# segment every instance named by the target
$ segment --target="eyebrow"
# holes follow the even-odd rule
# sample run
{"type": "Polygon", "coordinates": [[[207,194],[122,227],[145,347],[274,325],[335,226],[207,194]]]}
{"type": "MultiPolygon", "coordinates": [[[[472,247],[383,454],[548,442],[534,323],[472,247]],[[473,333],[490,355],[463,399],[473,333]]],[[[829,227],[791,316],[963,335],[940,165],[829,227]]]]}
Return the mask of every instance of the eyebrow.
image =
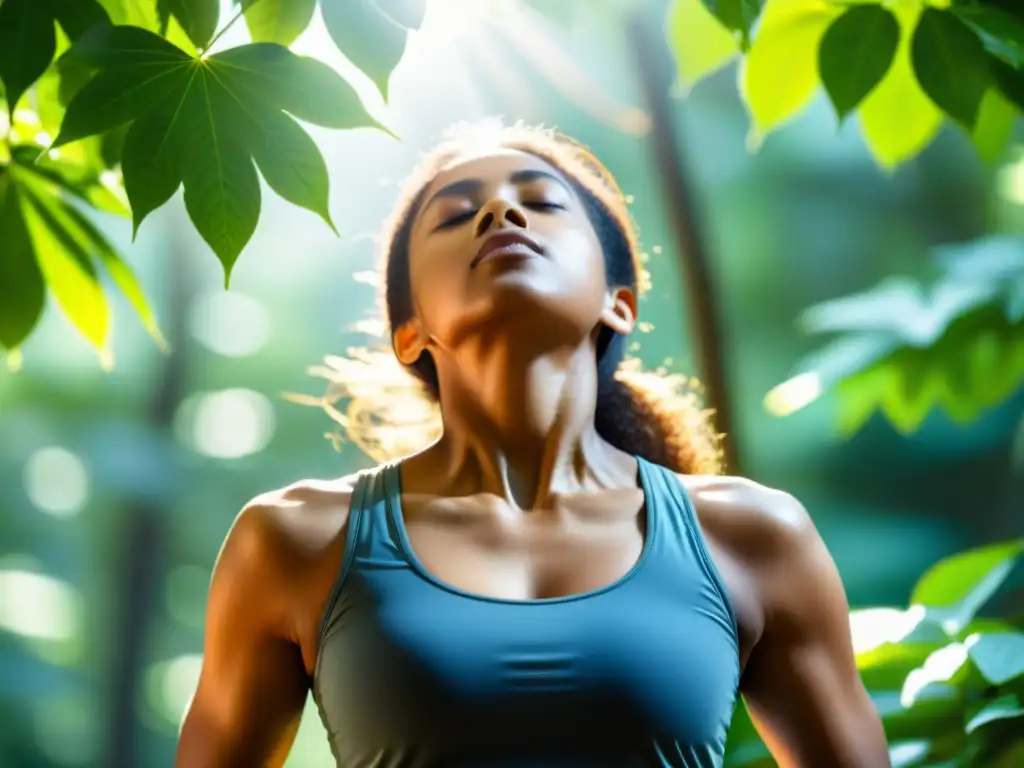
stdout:
{"type": "MultiPolygon", "coordinates": [[[[423,211],[436,201],[443,198],[458,197],[471,197],[478,194],[484,188],[484,183],[481,179],[471,178],[455,181],[445,186],[432,195],[423,207],[423,211]]],[[[564,179],[556,173],[540,169],[521,169],[510,174],[507,180],[511,183],[517,185],[539,180],[553,181],[561,186],[571,194],[572,190],[564,179]]]]}

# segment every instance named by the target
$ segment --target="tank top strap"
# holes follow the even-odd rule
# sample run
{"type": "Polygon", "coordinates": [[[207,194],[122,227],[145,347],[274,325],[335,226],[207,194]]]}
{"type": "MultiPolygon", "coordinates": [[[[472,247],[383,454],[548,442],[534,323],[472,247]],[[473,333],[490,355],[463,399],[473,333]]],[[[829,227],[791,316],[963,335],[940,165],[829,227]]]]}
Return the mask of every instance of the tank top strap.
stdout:
{"type": "Polygon", "coordinates": [[[384,567],[400,567],[409,565],[402,549],[398,544],[393,502],[399,493],[398,462],[383,464],[362,473],[356,485],[361,492],[357,501],[354,494],[349,524],[356,529],[349,534],[352,545],[351,565],[360,569],[384,567]]]}
{"type": "Polygon", "coordinates": [[[343,559],[323,613],[320,629],[321,644],[331,632],[341,610],[340,604],[345,585],[352,572],[386,569],[401,569],[410,567],[401,547],[397,544],[392,500],[399,490],[398,463],[387,463],[360,472],[353,487],[347,524],[347,533],[343,559]]]}
{"type": "Polygon", "coordinates": [[[691,498],[678,474],[667,468],[650,462],[638,456],[639,469],[647,496],[646,502],[649,524],[659,529],[659,536],[651,543],[662,563],[675,563],[678,567],[696,569],[696,576],[706,581],[711,592],[717,598],[724,616],[734,633],[738,632],[737,617],[727,588],[712,558],[691,498]]]}

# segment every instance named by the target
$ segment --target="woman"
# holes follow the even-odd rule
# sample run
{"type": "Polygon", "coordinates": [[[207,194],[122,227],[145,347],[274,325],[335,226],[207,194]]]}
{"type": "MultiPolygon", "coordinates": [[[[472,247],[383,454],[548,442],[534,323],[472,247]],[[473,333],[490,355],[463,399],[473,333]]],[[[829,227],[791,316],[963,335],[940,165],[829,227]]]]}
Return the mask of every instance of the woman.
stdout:
{"type": "Polygon", "coordinates": [[[282,765],[312,687],[339,767],[397,766],[719,766],[737,694],[742,695],[779,764],[809,768],[877,768],[890,765],[880,721],[854,667],[844,592],[834,564],[803,507],[790,496],[743,479],[715,476],[716,444],[694,407],[618,369],[637,315],[638,249],[623,198],[599,163],[577,145],[549,131],[518,127],[465,133],[434,151],[411,180],[384,239],[386,308],[394,353],[439,404],[444,429],[436,441],[416,454],[337,481],[305,481],[257,498],[241,512],[220,554],[210,590],[203,672],[182,731],[177,765],[186,768],[282,765]]]}

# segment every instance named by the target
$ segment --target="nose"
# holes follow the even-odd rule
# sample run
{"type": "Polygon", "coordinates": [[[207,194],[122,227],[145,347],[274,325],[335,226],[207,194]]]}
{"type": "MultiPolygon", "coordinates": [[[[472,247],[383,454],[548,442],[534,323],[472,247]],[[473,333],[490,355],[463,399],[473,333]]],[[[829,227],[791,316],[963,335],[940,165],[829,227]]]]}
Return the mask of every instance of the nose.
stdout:
{"type": "Polygon", "coordinates": [[[524,211],[519,207],[504,200],[493,200],[481,207],[477,214],[474,226],[474,234],[478,237],[495,228],[501,229],[509,226],[525,229],[528,225],[528,221],[524,211]]]}

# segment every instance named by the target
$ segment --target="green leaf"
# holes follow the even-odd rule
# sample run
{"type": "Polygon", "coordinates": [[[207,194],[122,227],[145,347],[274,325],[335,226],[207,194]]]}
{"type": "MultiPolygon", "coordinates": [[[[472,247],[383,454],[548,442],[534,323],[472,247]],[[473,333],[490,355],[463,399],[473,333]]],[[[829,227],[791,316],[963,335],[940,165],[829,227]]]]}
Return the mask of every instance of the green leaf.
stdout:
{"type": "Polygon", "coordinates": [[[726,28],[738,32],[745,45],[749,40],[750,33],[765,4],[765,0],[702,0],[703,4],[713,16],[719,20],[726,28]]]}
{"type": "Polygon", "coordinates": [[[942,122],[942,113],[922,90],[913,71],[911,51],[914,34],[922,9],[920,4],[913,3],[897,3],[889,6],[899,22],[901,29],[900,43],[892,65],[882,81],[861,104],[858,115],[865,142],[876,160],[884,169],[892,169],[922,151],[938,135],[942,122]]]}
{"type": "Polygon", "coordinates": [[[230,90],[237,92],[243,101],[253,99],[275,105],[300,120],[324,127],[339,129],[380,126],[367,112],[355,90],[330,67],[312,58],[295,55],[282,46],[266,43],[258,43],[238,47],[216,55],[209,60],[216,61],[218,75],[230,90]]]}
{"type": "Polygon", "coordinates": [[[111,324],[110,311],[90,255],[65,227],[54,213],[54,199],[44,186],[32,181],[31,177],[12,168],[20,192],[21,208],[45,282],[58,305],[72,324],[98,351],[104,364],[109,364],[109,339],[111,324]]]}
{"type": "Polygon", "coordinates": [[[996,84],[1003,95],[1019,109],[1024,109],[1024,72],[1016,70],[1001,61],[992,60],[990,64],[996,84]]]}
{"type": "Polygon", "coordinates": [[[668,9],[666,23],[667,37],[676,61],[679,84],[687,89],[736,58],[740,49],[739,42],[707,9],[701,0],[675,0],[668,9]]]}
{"type": "Polygon", "coordinates": [[[107,185],[100,174],[93,168],[49,157],[39,146],[19,146],[12,149],[12,159],[27,173],[36,175],[45,180],[56,185],[63,191],[87,203],[98,210],[121,216],[129,215],[128,207],[118,192],[107,185]]]}
{"type": "Polygon", "coordinates": [[[113,24],[118,25],[128,25],[141,28],[153,32],[158,32],[161,28],[161,21],[157,8],[157,3],[153,0],[98,0],[107,11],[113,24]]]}
{"type": "Polygon", "coordinates": [[[975,125],[982,98],[992,82],[988,56],[979,37],[951,12],[934,8],[924,8],[913,39],[912,60],[916,76],[923,89],[936,105],[966,128],[971,129],[975,125]]]}
{"type": "Polygon", "coordinates": [[[316,213],[337,233],[329,213],[329,180],[327,166],[316,144],[302,128],[290,116],[269,110],[262,110],[256,115],[251,134],[253,156],[264,179],[271,188],[285,200],[316,213]]]}
{"type": "Polygon", "coordinates": [[[59,200],[55,200],[55,207],[63,225],[81,245],[86,251],[95,255],[117,288],[122,293],[134,310],[147,331],[161,349],[168,350],[168,344],[159,327],[154,313],[136,276],[129,266],[120,256],[109,242],[85,216],[73,206],[59,200]]]}
{"type": "Polygon", "coordinates": [[[232,268],[238,256],[255,231],[261,207],[260,185],[249,147],[244,139],[247,126],[240,104],[216,76],[216,66],[211,60],[210,66],[197,68],[193,79],[180,98],[179,124],[173,127],[189,142],[178,145],[184,147],[181,166],[185,206],[196,228],[221,261],[225,272],[225,288],[229,285],[232,268]]]}
{"type": "Polygon", "coordinates": [[[861,103],[886,75],[895,57],[900,41],[900,24],[890,11],[880,6],[865,5],[852,7],[832,22],[821,41],[818,62],[821,80],[841,121],[861,103]]]}
{"type": "Polygon", "coordinates": [[[284,46],[290,46],[309,25],[315,9],[317,0],[243,0],[242,6],[244,10],[246,23],[253,41],[277,43],[284,46]]]}
{"type": "Polygon", "coordinates": [[[181,155],[186,137],[181,136],[176,123],[180,104],[169,102],[132,123],[125,137],[121,160],[126,192],[131,203],[133,222],[133,239],[146,216],[167,202],[182,184],[183,178],[181,155]]]}
{"type": "Polygon", "coordinates": [[[1019,696],[1014,693],[1010,693],[984,705],[967,723],[964,731],[969,734],[989,723],[1002,720],[1024,717],[1024,707],[1019,696]]]}
{"type": "Polygon", "coordinates": [[[986,5],[954,6],[952,11],[978,35],[987,51],[1017,69],[1024,68],[1024,18],[997,7],[986,5]]]}
{"type": "Polygon", "coordinates": [[[0,345],[9,350],[17,349],[33,329],[41,316],[45,302],[45,289],[42,274],[37,263],[32,242],[22,214],[18,190],[9,172],[0,166],[0,232],[4,233],[0,241],[0,345]]]}
{"type": "Polygon", "coordinates": [[[180,24],[194,45],[199,49],[205,49],[216,32],[219,16],[219,0],[167,0],[169,9],[180,24]]]}
{"type": "Polygon", "coordinates": [[[993,164],[1001,158],[1012,137],[1014,125],[1020,114],[1016,107],[1006,98],[998,88],[992,87],[986,93],[981,105],[975,127],[971,135],[971,139],[983,161],[988,164],[993,164]]]}
{"type": "Polygon", "coordinates": [[[186,208],[195,226],[223,264],[226,278],[256,228],[261,205],[259,180],[253,160],[258,161],[268,184],[286,199],[314,211],[329,223],[327,169],[314,143],[285,112],[308,121],[334,127],[375,126],[352,88],[326,65],[293,54],[281,45],[262,43],[243,46],[206,58],[193,58],[154,35],[138,28],[110,27],[101,35],[89,33],[75,47],[77,56],[99,69],[95,78],[72,99],[56,145],[131,122],[123,147],[122,166],[135,228],[183,184],[186,208]]]}
{"type": "Polygon", "coordinates": [[[56,48],[54,18],[48,4],[39,0],[7,0],[0,5],[0,77],[6,89],[9,115],[13,113],[21,97],[30,86],[43,75],[53,58],[56,48]]]}
{"type": "Polygon", "coordinates": [[[954,628],[965,626],[998,589],[1012,570],[1024,547],[1024,539],[995,544],[967,551],[942,560],[927,571],[914,588],[910,602],[933,610],[954,628]]]}
{"type": "Polygon", "coordinates": [[[971,638],[968,642],[970,658],[987,681],[998,686],[1024,675],[1024,634],[1016,632],[1006,632],[993,634],[984,634],[971,638]]]}
{"type": "Polygon", "coordinates": [[[342,54],[353,64],[366,74],[377,87],[383,98],[387,101],[389,80],[392,72],[399,62],[405,50],[408,31],[383,13],[373,0],[321,0],[321,14],[328,33],[342,54]]]}
{"type": "Polygon", "coordinates": [[[72,41],[93,27],[99,24],[109,24],[111,20],[105,9],[94,0],[46,0],[51,5],[53,14],[67,36],[72,41]]]}
{"type": "Polygon", "coordinates": [[[768,0],[755,39],[741,66],[741,90],[753,121],[751,141],[756,144],[769,131],[783,124],[805,108],[812,98],[819,84],[817,57],[822,36],[835,18],[842,13],[842,8],[824,0],[768,0]]]}

